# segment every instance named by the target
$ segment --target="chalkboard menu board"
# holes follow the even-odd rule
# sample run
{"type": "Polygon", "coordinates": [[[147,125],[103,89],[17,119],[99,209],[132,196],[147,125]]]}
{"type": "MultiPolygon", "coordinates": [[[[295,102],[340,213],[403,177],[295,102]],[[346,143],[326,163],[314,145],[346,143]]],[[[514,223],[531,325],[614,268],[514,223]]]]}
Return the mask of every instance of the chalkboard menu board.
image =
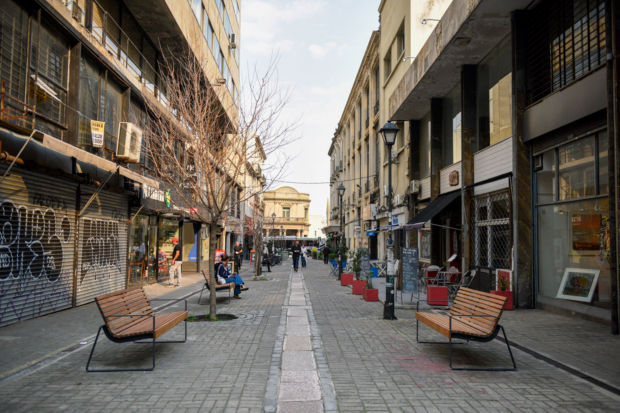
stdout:
{"type": "Polygon", "coordinates": [[[418,269],[419,257],[417,248],[401,248],[402,266],[403,286],[402,293],[418,293],[418,269]]]}
{"type": "Polygon", "coordinates": [[[362,278],[365,278],[367,273],[370,271],[370,263],[369,252],[367,248],[363,248],[361,249],[365,251],[365,253],[362,257],[361,264],[361,274],[362,278]]]}

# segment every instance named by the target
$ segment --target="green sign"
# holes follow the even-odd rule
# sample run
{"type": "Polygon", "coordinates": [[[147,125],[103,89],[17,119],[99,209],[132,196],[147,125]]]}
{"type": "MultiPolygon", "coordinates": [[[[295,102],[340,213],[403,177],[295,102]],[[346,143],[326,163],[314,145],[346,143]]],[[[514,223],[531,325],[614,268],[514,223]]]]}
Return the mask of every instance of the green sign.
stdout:
{"type": "Polygon", "coordinates": [[[169,189],[168,188],[165,192],[164,199],[166,207],[169,208],[171,204],[171,194],[169,189]]]}

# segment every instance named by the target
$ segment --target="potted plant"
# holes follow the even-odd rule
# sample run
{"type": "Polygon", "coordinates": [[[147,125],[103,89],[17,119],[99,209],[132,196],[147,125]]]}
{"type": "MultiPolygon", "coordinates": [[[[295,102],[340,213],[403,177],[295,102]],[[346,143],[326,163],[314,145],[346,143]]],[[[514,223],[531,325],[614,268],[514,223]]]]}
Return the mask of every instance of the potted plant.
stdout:
{"type": "Polygon", "coordinates": [[[510,272],[506,271],[498,270],[497,275],[497,282],[499,290],[491,290],[490,292],[491,294],[501,296],[507,298],[507,301],[505,306],[505,310],[513,310],[513,293],[509,289],[511,284],[510,277],[510,272]]]}
{"type": "Polygon", "coordinates": [[[362,266],[361,268],[362,259],[365,255],[365,250],[359,249],[354,255],[352,262],[352,270],[355,276],[355,280],[352,281],[352,291],[354,295],[363,295],[364,287],[367,281],[361,277],[362,266]]]}
{"type": "Polygon", "coordinates": [[[363,299],[367,301],[378,301],[378,289],[373,288],[372,280],[373,272],[369,271],[366,275],[366,284],[364,285],[363,292],[363,299]]]}

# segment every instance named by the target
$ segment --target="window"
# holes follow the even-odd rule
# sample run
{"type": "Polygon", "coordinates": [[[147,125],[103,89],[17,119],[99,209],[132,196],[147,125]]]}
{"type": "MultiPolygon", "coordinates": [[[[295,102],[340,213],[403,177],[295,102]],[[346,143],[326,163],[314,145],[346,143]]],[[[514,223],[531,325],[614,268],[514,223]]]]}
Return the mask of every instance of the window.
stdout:
{"type": "Polygon", "coordinates": [[[283,208],[283,217],[288,218],[290,217],[290,208],[286,207],[287,208],[283,208]]]}
{"type": "Polygon", "coordinates": [[[405,50],[405,31],[404,26],[405,22],[404,19],[396,35],[396,53],[398,58],[400,59],[400,57],[404,54],[405,50]]]}
{"type": "Polygon", "coordinates": [[[375,116],[378,113],[380,96],[380,69],[378,65],[375,71],[375,103],[374,112],[375,116]]]}
{"type": "MultiPolygon", "coordinates": [[[[6,108],[12,110],[5,114],[17,116],[24,115],[22,107],[16,103],[13,99],[17,99],[23,102],[26,85],[27,71],[28,16],[19,6],[12,1],[1,1],[0,6],[0,76],[5,82],[6,97],[5,102],[6,108]]],[[[14,119],[8,121],[25,126],[22,120],[14,119]]]]}
{"type": "MultiPolygon", "coordinates": [[[[29,104],[36,105],[36,112],[35,127],[41,131],[61,139],[65,124],[65,118],[69,52],[70,44],[57,32],[42,22],[39,43],[41,47],[37,48],[36,42],[33,42],[31,53],[31,62],[29,84],[29,104]],[[35,76],[37,80],[37,90],[36,102],[34,98],[35,76]]],[[[36,39],[37,31],[37,24],[31,24],[31,37],[36,39]]]]}
{"type": "Polygon", "coordinates": [[[123,106],[122,101],[122,96],[123,92],[120,85],[108,77],[107,84],[105,91],[105,114],[103,118],[105,121],[105,148],[111,151],[115,151],[117,144],[119,128],[121,120],[121,114],[123,106]]]}
{"type": "Polygon", "coordinates": [[[419,137],[420,141],[419,146],[419,172],[420,180],[430,176],[430,157],[431,126],[431,115],[429,111],[420,121],[420,135],[419,137]]]}
{"type": "Polygon", "coordinates": [[[391,48],[387,53],[383,60],[384,68],[384,81],[385,83],[391,74],[392,70],[392,65],[391,48]]]}
{"type": "Polygon", "coordinates": [[[240,12],[237,0],[232,0],[232,2],[236,19],[239,24],[240,22],[240,12]]]}
{"type": "Polygon", "coordinates": [[[511,250],[510,211],[508,191],[482,196],[474,199],[473,206],[474,221],[473,242],[473,264],[477,266],[494,268],[511,269],[511,250]]]}
{"type": "Polygon", "coordinates": [[[443,137],[442,141],[443,159],[443,168],[461,161],[461,86],[460,81],[446,96],[443,100],[443,137]]]}
{"type": "Polygon", "coordinates": [[[222,55],[219,43],[217,37],[214,32],[213,39],[213,48],[212,50],[214,58],[216,62],[216,65],[220,71],[221,73],[221,57],[222,55]]]}
{"type": "Polygon", "coordinates": [[[205,10],[204,17],[204,31],[203,29],[204,36],[207,41],[208,46],[211,51],[213,51],[213,45],[214,31],[210,21],[206,12],[205,10]]]}
{"type": "Polygon", "coordinates": [[[560,147],[558,151],[559,163],[559,200],[566,200],[591,196],[596,195],[595,184],[595,138],[593,137],[579,140],[560,147]]]}
{"type": "Polygon", "coordinates": [[[374,127],[375,145],[375,166],[374,170],[375,178],[377,181],[378,179],[380,168],[380,145],[381,139],[378,134],[377,130],[377,126],[374,127]]]}
{"type": "Polygon", "coordinates": [[[400,129],[397,135],[396,144],[396,149],[399,150],[405,147],[405,139],[406,131],[405,127],[404,122],[396,122],[396,126],[400,129]]]}
{"type": "Polygon", "coordinates": [[[201,17],[202,19],[203,9],[202,0],[191,0],[191,4],[192,10],[200,26],[201,25],[202,27],[201,17]]]}
{"type": "Polygon", "coordinates": [[[308,219],[308,209],[304,209],[304,218],[307,219],[308,219]]]}
{"type": "Polygon", "coordinates": [[[216,0],[216,5],[219,12],[220,16],[223,21],[224,18],[224,11],[225,9],[224,0],[216,0]]]}
{"type": "Polygon", "coordinates": [[[480,150],[512,136],[512,75],[511,71],[512,65],[510,36],[508,36],[479,64],[477,78],[478,86],[477,109],[479,122],[478,141],[479,147],[475,150],[480,150]]]}
{"type": "Polygon", "coordinates": [[[225,9],[224,11],[224,27],[228,38],[230,39],[230,36],[233,32],[232,26],[229,18],[228,13],[225,9]]]}
{"type": "Polygon", "coordinates": [[[606,57],[605,0],[546,0],[538,4],[531,12],[527,22],[528,32],[532,37],[528,42],[528,51],[526,59],[526,69],[528,82],[527,103],[532,104],[605,63],[606,57]]]}
{"type": "Polygon", "coordinates": [[[99,66],[82,55],[80,62],[79,96],[78,103],[78,107],[79,111],[78,116],[78,139],[77,146],[89,152],[97,152],[98,149],[92,146],[91,125],[91,120],[98,120],[99,105],[101,94],[100,90],[101,84],[101,72],[99,66]]]}

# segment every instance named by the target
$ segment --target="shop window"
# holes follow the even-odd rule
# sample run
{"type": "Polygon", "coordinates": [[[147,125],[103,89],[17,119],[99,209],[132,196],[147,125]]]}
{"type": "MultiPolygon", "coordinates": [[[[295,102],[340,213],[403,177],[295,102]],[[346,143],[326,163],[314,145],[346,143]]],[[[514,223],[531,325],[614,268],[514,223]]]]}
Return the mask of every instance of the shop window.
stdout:
{"type": "Polygon", "coordinates": [[[171,241],[174,237],[179,238],[179,221],[172,219],[164,219],[160,219],[158,237],[160,251],[158,251],[158,266],[159,264],[158,274],[159,280],[166,279],[168,276],[170,266],[172,258],[172,252],[174,247],[171,241]]]}
{"type": "Polygon", "coordinates": [[[478,142],[479,147],[475,150],[480,150],[504,140],[512,136],[512,65],[510,35],[496,46],[478,66],[477,81],[478,142]]]}
{"type": "Polygon", "coordinates": [[[492,268],[511,269],[511,252],[510,209],[508,192],[501,192],[474,198],[472,213],[474,215],[472,236],[473,238],[473,253],[472,262],[475,266],[492,268]]]}
{"type": "Polygon", "coordinates": [[[608,163],[608,139],[606,131],[603,131],[598,134],[598,163],[599,185],[599,194],[609,194],[608,163]]]}
{"type": "Polygon", "coordinates": [[[591,196],[596,195],[595,184],[595,138],[591,137],[574,142],[560,147],[558,151],[559,161],[559,200],[566,200],[591,196]]]}
{"type": "Polygon", "coordinates": [[[607,309],[611,307],[611,275],[609,261],[611,254],[609,247],[609,199],[605,198],[597,200],[580,201],[537,207],[537,227],[539,251],[538,264],[539,294],[547,297],[565,299],[607,309]]]}
{"type": "Polygon", "coordinates": [[[431,230],[419,230],[418,232],[419,240],[418,238],[419,252],[419,256],[421,261],[430,262],[431,258],[431,230]]]}
{"type": "Polygon", "coordinates": [[[430,172],[431,144],[430,146],[431,138],[431,115],[429,111],[420,121],[420,128],[419,161],[419,172],[420,180],[430,176],[430,172]]]}
{"type": "Polygon", "coordinates": [[[542,169],[536,173],[537,197],[537,203],[549,203],[554,201],[556,197],[556,180],[555,176],[556,172],[556,166],[555,151],[548,151],[541,155],[542,165],[542,169]]]}
{"type": "Polygon", "coordinates": [[[460,81],[446,96],[443,100],[443,140],[442,144],[443,158],[443,166],[446,167],[461,160],[461,86],[460,81]]]}

